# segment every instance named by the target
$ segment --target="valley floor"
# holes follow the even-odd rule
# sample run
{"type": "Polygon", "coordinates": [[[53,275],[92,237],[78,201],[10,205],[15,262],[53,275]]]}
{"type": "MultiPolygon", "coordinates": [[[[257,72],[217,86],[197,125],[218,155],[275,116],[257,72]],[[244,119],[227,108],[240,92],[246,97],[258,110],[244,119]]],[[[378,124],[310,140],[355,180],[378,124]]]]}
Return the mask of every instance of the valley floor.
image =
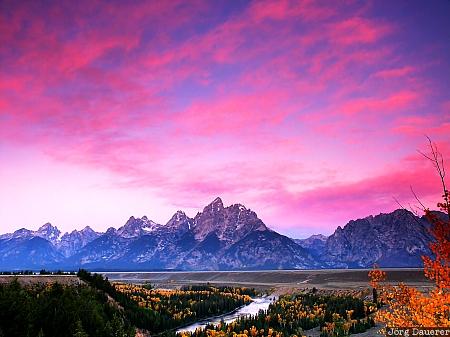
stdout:
{"type": "MultiPolygon", "coordinates": [[[[213,271],[191,272],[114,272],[102,273],[112,281],[118,281],[134,283],[151,283],[158,287],[166,287],[171,288],[184,285],[209,283],[220,285],[251,286],[261,288],[274,288],[277,294],[288,293],[299,289],[312,288],[331,290],[339,290],[343,289],[354,290],[363,290],[369,287],[368,270],[364,269],[357,270],[351,269],[336,269],[332,270],[285,270],[263,271],[213,271]]],[[[394,283],[403,282],[424,290],[430,287],[431,283],[424,277],[422,269],[385,269],[388,281],[394,283]]]]}

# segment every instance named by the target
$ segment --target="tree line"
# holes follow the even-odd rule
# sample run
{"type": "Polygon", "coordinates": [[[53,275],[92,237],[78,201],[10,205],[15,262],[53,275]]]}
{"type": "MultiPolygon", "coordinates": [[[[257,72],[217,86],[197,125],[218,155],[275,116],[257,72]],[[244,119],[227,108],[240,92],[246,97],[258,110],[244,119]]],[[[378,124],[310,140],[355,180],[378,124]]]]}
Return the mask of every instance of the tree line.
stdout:
{"type": "Polygon", "coordinates": [[[134,327],[124,315],[122,311],[110,305],[107,297],[104,293],[85,285],[38,284],[31,286],[22,286],[17,279],[8,284],[0,285],[0,336],[9,337],[66,337],[134,337],[135,331],[134,327]]]}

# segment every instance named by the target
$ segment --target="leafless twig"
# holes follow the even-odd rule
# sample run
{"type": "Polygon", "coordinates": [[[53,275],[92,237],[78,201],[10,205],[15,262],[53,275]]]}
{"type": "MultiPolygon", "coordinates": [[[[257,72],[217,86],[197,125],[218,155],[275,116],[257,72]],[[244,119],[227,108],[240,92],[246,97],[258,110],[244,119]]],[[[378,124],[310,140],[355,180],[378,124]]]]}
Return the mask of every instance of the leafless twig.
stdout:
{"type": "MultiPolygon", "coordinates": [[[[440,178],[443,191],[444,204],[439,204],[443,210],[445,210],[450,220],[449,194],[449,192],[447,188],[445,180],[446,174],[443,155],[438,149],[436,144],[431,141],[430,137],[426,136],[428,140],[431,152],[429,155],[422,152],[422,151],[418,150],[419,153],[426,158],[431,161],[437,172],[440,178]]],[[[420,201],[414,193],[414,196],[419,203],[420,201]]]]}
{"type": "Polygon", "coordinates": [[[412,214],[416,216],[411,216],[411,217],[416,223],[421,224],[421,222],[417,219],[420,218],[420,214],[416,211],[413,208],[409,203],[409,209],[405,208],[398,200],[397,198],[393,197],[394,201],[400,206],[400,208],[406,211],[408,211],[408,215],[409,214],[413,213],[412,214]]]}

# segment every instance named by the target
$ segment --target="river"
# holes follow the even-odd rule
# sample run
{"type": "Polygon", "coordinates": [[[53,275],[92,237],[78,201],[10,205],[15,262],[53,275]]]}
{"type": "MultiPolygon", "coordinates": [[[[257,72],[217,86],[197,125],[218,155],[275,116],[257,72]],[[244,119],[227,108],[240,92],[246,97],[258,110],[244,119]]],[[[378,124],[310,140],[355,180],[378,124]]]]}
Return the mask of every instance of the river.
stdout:
{"type": "Polygon", "coordinates": [[[259,310],[267,310],[270,304],[276,300],[276,296],[267,296],[261,297],[254,298],[252,302],[230,313],[205,319],[192,324],[181,328],[176,331],[179,332],[194,332],[198,328],[203,328],[209,324],[218,324],[222,321],[229,323],[241,317],[258,314],[259,310]]]}

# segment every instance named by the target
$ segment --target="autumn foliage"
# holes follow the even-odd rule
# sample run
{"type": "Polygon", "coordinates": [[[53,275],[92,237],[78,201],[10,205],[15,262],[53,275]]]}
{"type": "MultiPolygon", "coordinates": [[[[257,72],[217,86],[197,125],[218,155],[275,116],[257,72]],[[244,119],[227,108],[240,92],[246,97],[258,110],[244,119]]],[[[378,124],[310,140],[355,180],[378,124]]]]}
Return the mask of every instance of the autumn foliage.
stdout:
{"type": "MultiPolygon", "coordinates": [[[[361,293],[357,296],[341,293],[340,295],[329,293],[314,294],[307,291],[283,295],[270,305],[266,311],[261,310],[255,315],[249,315],[228,323],[222,322],[216,325],[212,324],[208,325],[204,328],[199,328],[192,332],[185,332],[179,333],[174,337],[296,337],[304,336],[306,331],[315,328],[321,328],[320,337],[341,337],[363,332],[374,326],[372,315],[376,311],[376,307],[373,303],[363,300],[361,293]]],[[[172,336],[166,334],[166,337],[172,336]]]]}
{"type": "Polygon", "coordinates": [[[432,161],[440,177],[443,190],[443,201],[436,205],[443,213],[434,212],[424,207],[422,209],[426,217],[431,224],[431,230],[434,240],[430,245],[432,256],[423,256],[425,276],[433,282],[433,288],[428,292],[423,292],[415,288],[402,283],[395,286],[390,285],[385,282],[386,274],[377,268],[369,272],[372,287],[378,291],[380,302],[386,305],[376,313],[376,319],[390,327],[450,327],[450,215],[449,192],[445,183],[445,172],[442,155],[430,140],[431,155],[426,157],[432,161]]]}

